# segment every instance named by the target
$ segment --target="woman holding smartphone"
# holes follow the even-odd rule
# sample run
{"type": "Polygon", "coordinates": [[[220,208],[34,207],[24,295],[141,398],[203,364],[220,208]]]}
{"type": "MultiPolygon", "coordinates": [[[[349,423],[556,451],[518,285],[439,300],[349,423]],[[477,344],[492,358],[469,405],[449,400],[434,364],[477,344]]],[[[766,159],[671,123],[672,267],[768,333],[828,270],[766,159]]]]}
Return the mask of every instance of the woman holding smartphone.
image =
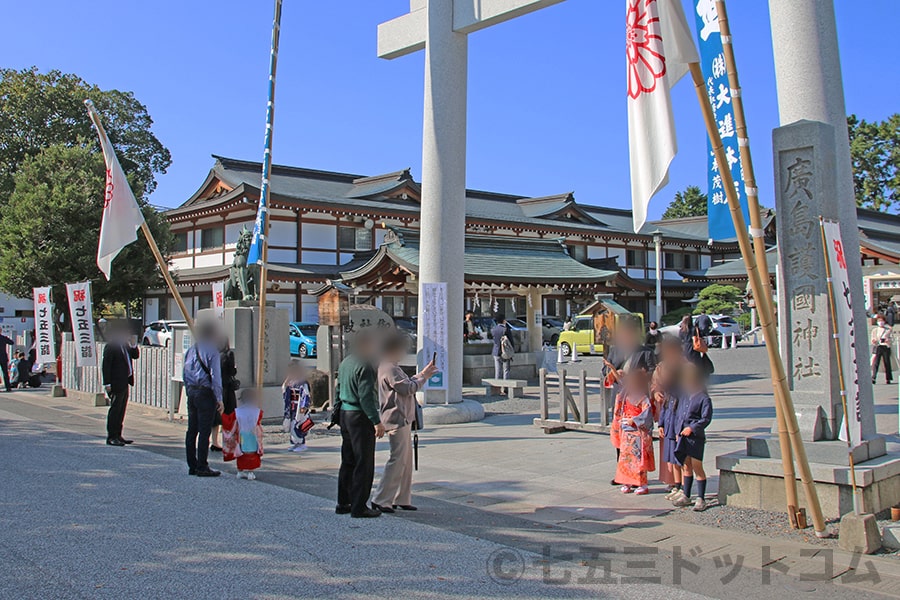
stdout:
{"type": "Polygon", "coordinates": [[[399,333],[389,339],[385,345],[385,358],[378,368],[377,381],[382,422],[390,444],[390,456],[372,502],[372,507],[386,513],[393,513],[396,509],[407,510],[417,510],[411,503],[411,489],[413,465],[413,456],[411,436],[412,424],[416,417],[416,400],[415,395],[438,370],[433,357],[431,362],[421,371],[412,377],[407,376],[398,363],[405,357],[408,343],[406,337],[399,333]]]}

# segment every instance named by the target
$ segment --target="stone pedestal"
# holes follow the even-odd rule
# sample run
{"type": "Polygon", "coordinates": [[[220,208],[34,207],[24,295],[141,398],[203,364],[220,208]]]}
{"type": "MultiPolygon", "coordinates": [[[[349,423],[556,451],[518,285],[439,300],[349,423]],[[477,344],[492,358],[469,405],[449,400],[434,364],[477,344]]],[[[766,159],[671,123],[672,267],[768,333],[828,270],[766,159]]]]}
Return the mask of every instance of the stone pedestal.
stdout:
{"type": "MultiPolygon", "coordinates": [[[[775,511],[785,511],[786,503],[782,464],[780,458],[765,458],[749,456],[745,451],[716,456],[716,466],[719,471],[719,483],[718,500],[722,504],[775,511]]],[[[885,454],[856,466],[857,487],[862,491],[862,510],[868,513],[876,513],[900,502],[900,454],[885,454]]],[[[825,519],[837,518],[854,510],[850,471],[848,466],[815,462],[811,456],[810,466],[825,519]]],[[[807,507],[805,496],[798,481],[798,494],[800,506],[807,507]]],[[[819,442],[806,445],[812,453],[815,446],[829,442],[819,442]]]]}
{"type": "MultiPolygon", "coordinates": [[[[227,302],[224,310],[223,327],[234,353],[237,375],[243,389],[256,385],[259,315],[259,305],[245,306],[235,302],[227,302]]],[[[266,336],[264,356],[264,372],[263,385],[274,385],[281,386],[286,375],[287,367],[290,361],[289,328],[290,319],[287,310],[266,306],[266,336]]],[[[213,314],[211,308],[199,311],[198,320],[213,314]]]]}
{"type": "MultiPolygon", "coordinates": [[[[283,406],[281,387],[285,377],[290,359],[289,326],[290,318],[287,310],[276,308],[273,302],[266,305],[263,394],[261,407],[264,413],[264,419],[269,422],[282,420],[283,406]]],[[[237,392],[239,398],[242,391],[256,386],[259,321],[259,303],[236,301],[228,301],[225,306],[223,320],[224,333],[228,338],[235,357],[237,376],[241,383],[241,388],[237,392]]],[[[212,309],[203,309],[198,314],[198,320],[205,318],[215,318],[212,309]]]]}

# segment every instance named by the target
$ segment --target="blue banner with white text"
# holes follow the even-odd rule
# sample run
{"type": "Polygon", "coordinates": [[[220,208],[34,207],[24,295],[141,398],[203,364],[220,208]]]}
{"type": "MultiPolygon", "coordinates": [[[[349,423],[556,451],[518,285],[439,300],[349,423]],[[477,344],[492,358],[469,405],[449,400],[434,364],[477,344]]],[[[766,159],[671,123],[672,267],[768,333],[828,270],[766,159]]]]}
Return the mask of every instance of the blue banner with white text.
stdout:
{"type": "MultiPolygon", "coordinates": [[[[700,58],[709,100],[712,106],[724,146],[727,161],[744,214],[745,222],[749,223],[748,205],[740,156],[740,147],[735,124],[731,93],[719,26],[715,0],[694,0],[700,58]]],[[[722,178],[709,141],[708,142],[708,235],[710,240],[727,240],[735,237],[735,230],[728,203],[722,178]]]]}

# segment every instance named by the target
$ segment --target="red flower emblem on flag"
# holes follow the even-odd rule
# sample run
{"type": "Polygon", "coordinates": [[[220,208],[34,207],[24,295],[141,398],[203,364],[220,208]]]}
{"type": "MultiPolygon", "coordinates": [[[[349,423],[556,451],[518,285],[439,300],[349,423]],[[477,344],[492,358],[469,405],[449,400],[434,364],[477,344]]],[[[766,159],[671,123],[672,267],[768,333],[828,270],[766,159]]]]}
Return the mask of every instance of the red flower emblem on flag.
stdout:
{"type": "Polygon", "coordinates": [[[656,0],[630,0],[626,17],[626,52],[628,64],[628,94],[633,99],[637,99],[641,94],[654,91],[658,80],[666,75],[666,65],[657,9],[656,0]]]}

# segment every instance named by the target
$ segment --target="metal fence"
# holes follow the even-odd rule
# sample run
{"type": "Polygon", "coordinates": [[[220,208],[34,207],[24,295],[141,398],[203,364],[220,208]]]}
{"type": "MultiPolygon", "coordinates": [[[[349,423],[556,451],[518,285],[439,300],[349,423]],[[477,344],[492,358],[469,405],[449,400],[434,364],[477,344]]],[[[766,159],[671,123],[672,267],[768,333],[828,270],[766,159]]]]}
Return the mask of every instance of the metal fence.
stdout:
{"type": "MultiPolygon", "coordinates": [[[[168,410],[173,396],[172,376],[174,362],[171,348],[141,346],[140,356],[134,363],[135,384],[131,391],[129,401],[168,410]]],[[[99,363],[97,367],[76,367],[77,343],[66,339],[63,343],[62,361],[63,365],[62,384],[64,388],[91,393],[103,393],[99,363]]],[[[101,360],[106,343],[97,343],[97,358],[101,360]]]]}

